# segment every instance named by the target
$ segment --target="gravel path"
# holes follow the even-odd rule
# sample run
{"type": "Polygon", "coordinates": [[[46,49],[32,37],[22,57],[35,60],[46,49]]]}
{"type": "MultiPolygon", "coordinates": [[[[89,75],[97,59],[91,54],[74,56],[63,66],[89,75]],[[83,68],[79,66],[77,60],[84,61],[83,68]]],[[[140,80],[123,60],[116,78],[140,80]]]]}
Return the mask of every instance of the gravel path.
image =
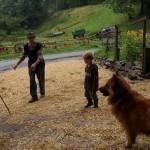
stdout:
{"type": "MultiPolygon", "coordinates": [[[[44,58],[46,62],[52,62],[56,61],[54,62],[65,60],[72,60],[81,59],[83,54],[86,52],[91,51],[91,52],[95,52],[97,50],[95,49],[91,49],[93,50],[88,50],[80,51],[72,52],[57,54],[48,55],[44,55],[44,58]]],[[[19,60],[17,59],[13,60],[6,60],[0,61],[0,72],[1,72],[12,69],[12,66],[19,60]]],[[[25,66],[27,66],[28,59],[25,59],[24,63],[23,61],[22,64],[21,63],[20,67],[25,66]]]]}

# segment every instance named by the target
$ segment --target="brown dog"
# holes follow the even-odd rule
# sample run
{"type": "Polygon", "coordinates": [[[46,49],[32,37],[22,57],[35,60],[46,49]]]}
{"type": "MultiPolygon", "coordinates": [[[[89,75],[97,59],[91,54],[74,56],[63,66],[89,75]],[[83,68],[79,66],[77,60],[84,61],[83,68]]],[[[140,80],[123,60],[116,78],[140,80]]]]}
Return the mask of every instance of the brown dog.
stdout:
{"type": "Polygon", "coordinates": [[[112,106],[112,112],[116,117],[122,125],[127,135],[128,142],[126,146],[126,148],[132,148],[132,144],[134,144],[136,140],[137,135],[139,134],[143,134],[150,135],[150,99],[147,99],[135,91],[131,89],[131,88],[129,85],[120,75],[114,74],[107,82],[106,84],[99,89],[101,93],[103,93],[104,96],[109,96],[108,101],[112,106]]]}

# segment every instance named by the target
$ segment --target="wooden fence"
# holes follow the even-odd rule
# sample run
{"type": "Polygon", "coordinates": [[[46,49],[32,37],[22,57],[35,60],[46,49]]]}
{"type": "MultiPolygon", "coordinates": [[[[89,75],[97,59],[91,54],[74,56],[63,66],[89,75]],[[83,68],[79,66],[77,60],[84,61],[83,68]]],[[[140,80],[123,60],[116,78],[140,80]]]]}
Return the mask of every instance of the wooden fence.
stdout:
{"type": "MultiPolygon", "coordinates": [[[[45,49],[46,48],[52,48],[65,47],[77,44],[89,44],[92,39],[89,37],[85,37],[87,38],[79,38],[75,40],[71,40],[55,41],[50,41],[52,42],[48,41],[43,41],[42,43],[45,49]]],[[[0,45],[0,53],[4,53],[2,54],[12,52],[18,53],[21,52],[24,44],[22,43],[17,43],[13,46],[8,46],[0,45]]]]}
{"type": "MultiPolygon", "coordinates": [[[[150,19],[150,17],[148,16],[147,16],[142,18],[138,20],[136,20],[136,21],[129,24],[128,25],[130,26],[143,22],[143,44],[142,48],[143,46],[142,51],[142,56],[143,58],[142,63],[142,67],[144,71],[145,66],[144,65],[145,56],[146,57],[144,53],[146,46],[146,40],[147,26],[147,20],[150,19]]],[[[115,41],[115,58],[114,58],[117,62],[120,58],[120,55],[119,42],[118,43],[119,39],[119,34],[120,36],[119,28],[121,28],[117,25],[114,27],[116,28],[115,41]]]]}

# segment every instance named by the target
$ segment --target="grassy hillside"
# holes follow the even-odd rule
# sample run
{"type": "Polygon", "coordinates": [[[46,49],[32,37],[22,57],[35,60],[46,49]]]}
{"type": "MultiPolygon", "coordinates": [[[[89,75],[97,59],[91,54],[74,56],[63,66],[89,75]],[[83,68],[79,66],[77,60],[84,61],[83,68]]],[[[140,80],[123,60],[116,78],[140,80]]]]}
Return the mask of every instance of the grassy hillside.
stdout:
{"type": "Polygon", "coordinates": [[[72,37],[72,36],[71,32],[75,30],[85,28],[87,32],[87,35],[91,35],[99,31],[101,27],[118,24],[121,24],[127,21],[128,19],[129,18],[125,15],[117,13],[119,14],[114,13],[110,8],[109,8],[104,5],[93,5],[89,6],[73,9],[62,11],[57,12],[49,15],[48,17],[39,29],[35,30],[40,34],[49,33],[53,33],[58,31],[56,27],[63,28],[79,21],[83,21],[81,23],[66,30],[66,35],[58,38],[64,38],[64,37],[68,38],[72,37]]]}

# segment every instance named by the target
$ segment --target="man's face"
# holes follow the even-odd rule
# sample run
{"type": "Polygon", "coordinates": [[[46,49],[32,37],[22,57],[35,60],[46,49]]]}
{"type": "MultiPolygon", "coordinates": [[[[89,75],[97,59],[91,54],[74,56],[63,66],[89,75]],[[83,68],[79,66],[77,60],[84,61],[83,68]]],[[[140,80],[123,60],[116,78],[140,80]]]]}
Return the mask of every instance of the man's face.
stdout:
{"type": "Polygon", "coordinates": [[[34,43],[35,39],[35,37],[28,37],[28,39],[30,43],[34,43]]]}

